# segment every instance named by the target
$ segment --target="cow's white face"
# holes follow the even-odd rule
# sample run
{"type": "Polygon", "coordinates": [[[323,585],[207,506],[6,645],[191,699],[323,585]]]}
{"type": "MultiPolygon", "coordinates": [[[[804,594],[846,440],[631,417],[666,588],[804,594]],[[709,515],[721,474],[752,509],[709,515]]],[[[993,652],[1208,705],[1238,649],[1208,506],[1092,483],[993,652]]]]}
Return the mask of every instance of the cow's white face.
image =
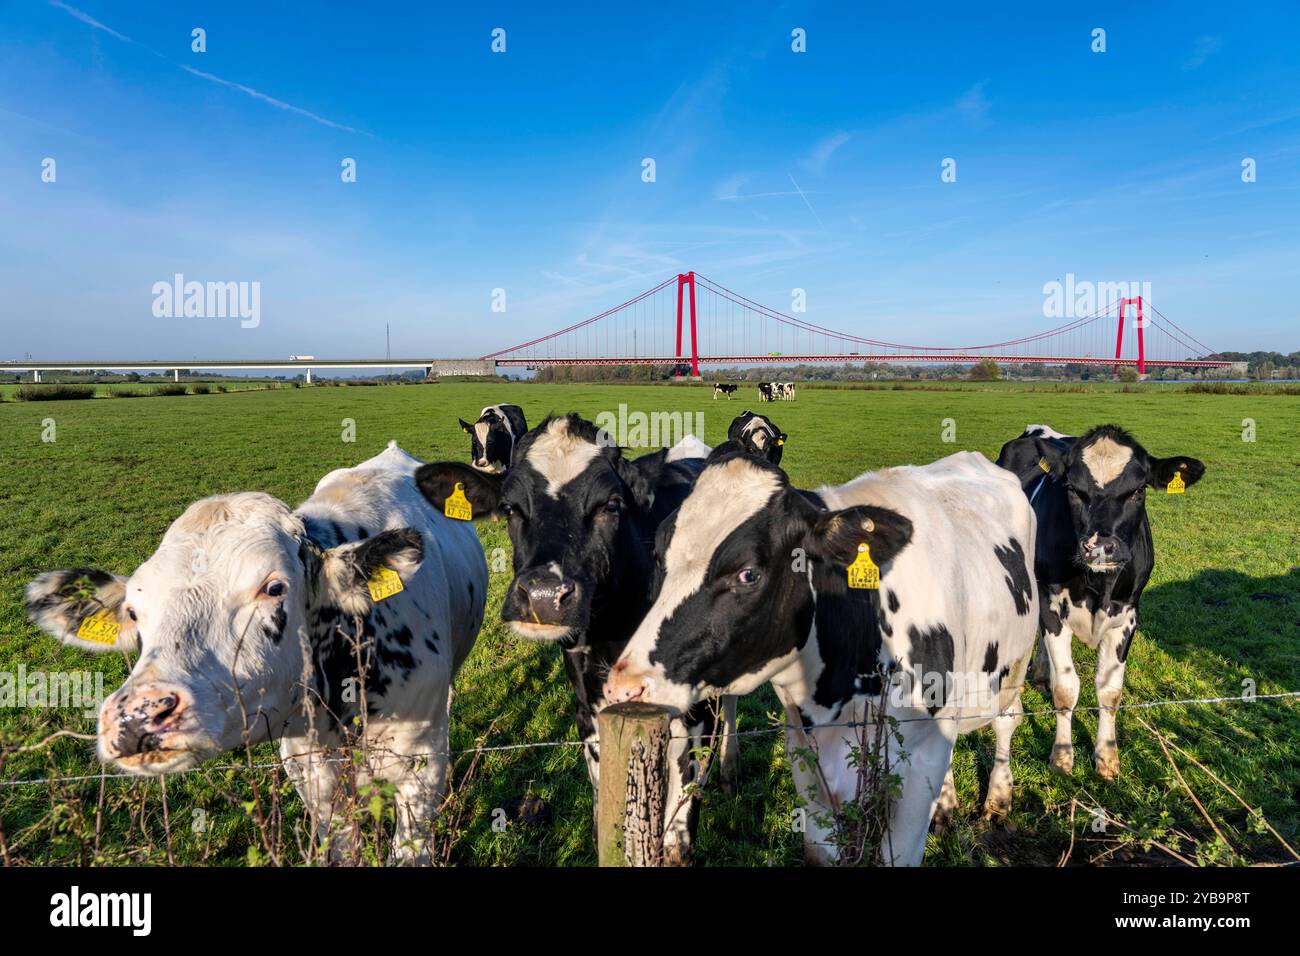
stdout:
{"type": "MultiPolygon", "coordinates": [[[[68,643],[95,650],[138,650],[140,656],[126,682],[106,699],[100,708],[97,751],[101,759],[133,772],[154,773],[184,769],[208,757],[277,734],[298,707],[310,621],[325,603],[349,613],[365,613],[369,605],[357,606],[358,551],[385,549],[384,539],[407,532],[392,532],[321,553],[308,541],[301,521],[282,502],[264,494],[236,494],[205,499],[192,505],[168,529],[157,551],[127,579],[85,570],[52,572],[34,580],[27,590],[29,613],[38,624],[68,643]],[[94,639],[82,623],[96,612],[120,629],[108,644],[94,639]]],[[[411,572],[419,560],[419,553],[398,555],[394,570],[411,572]]]]}

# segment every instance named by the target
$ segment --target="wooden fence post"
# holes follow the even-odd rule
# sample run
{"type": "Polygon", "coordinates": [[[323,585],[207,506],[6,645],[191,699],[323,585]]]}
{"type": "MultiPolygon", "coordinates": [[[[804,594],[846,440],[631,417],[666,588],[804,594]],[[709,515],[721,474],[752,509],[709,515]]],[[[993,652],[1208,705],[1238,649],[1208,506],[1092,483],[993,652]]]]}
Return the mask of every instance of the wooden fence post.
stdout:
{"type": "Polygon", "coordinates": [[[598,717],[600,756],[597,820],[597,845],[599,866],[662,866],[663,831],[666,793],[666,765],[669,735],[670,711],[661,707],[634,701],[612,705],[601,711],[598,717]]]}

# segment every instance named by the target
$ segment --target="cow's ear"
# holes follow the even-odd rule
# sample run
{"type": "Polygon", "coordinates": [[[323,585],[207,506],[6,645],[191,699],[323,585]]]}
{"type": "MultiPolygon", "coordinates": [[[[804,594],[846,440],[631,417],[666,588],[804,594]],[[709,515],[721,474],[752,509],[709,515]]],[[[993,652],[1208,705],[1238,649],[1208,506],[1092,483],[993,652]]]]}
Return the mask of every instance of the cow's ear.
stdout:
{"type": "Polygon", "coordinates": [[[95,569],[77,568],[51,572],[38,576],[26,587],[26,610],[33,623],[65,644],[96,652],[137,650],[138,630],[125,611],[125,578],[95,569]]]}
{"type": "Polygon", "coordinates": [[[667,455],[667,449],[662,449],[630,461],[622,455],[621,450],[616,448],[610,456],[614,467],[619,476],[628,487],[639,508],[648,509],[653,506],[655,493],[662,479],[667,455]]]}
{"type": "Polygon", "coordinates": [[[1039,438],[1034,438],[1034,445],[1038,453],[1037,468],[1047,473],[1055,480],[1061,480],[1066,475],[1068,449],[1062,448],[1050,441],[1039,438]]]}
{"type": "Polygon", "coordinates": [[[446,502],[455,492],[458,485],[462,486],[462,492],[470,504],[473,520],[496,515],[500,504],[502,484],[505,476],[480,471],[462,462],[437,462],[423,465],[415,473],[415,481],[420,492],[440,514],[446,514],[446,502]]]}
{"type": "Polygon", "coordinates": [[[420,532],[411,527],[385,531],[372,537],[341,545],[323,552],[321,570],[325,595],[330,603],[351,614],[366,615],[373,603],[398,593],[418,570],[424,554],[424,543],[420,532]]]}
{"type": "Polygon", "coordinates": [[[862,505],[819,515],[813,526],[812,541],[814,556],[844,566],[851,564],[859,554],[858,545],[865,543],[869,546],[871,560],[879,566],[897,556],[912,540],[913,528],[911,520],[893,511],[873,506],[862,505]]]}
{"type": "Polygon", "coordinates": [[[459,424],[463,431],[467,433],[472,433],[474,427],[469,423],[462,419],[458,418],[459,424]]]}
{"type": "Polygon", "coordinates": [[[523,437],[527,433],[528,429],[526,419],[520,407],[512,405],[504,405],[502,409],[510,425],[516,440],[523,437]]]}
{"type": "Polygon", "coordinates": [[[1149,484],[1155,488],[1166,488],[1177,473],[1186,486],[1190,486],[1200,480],[1206,468],[1200,460],[1184,456],[1176,456],[1165,458],[1149,458],[1149,484]]]}

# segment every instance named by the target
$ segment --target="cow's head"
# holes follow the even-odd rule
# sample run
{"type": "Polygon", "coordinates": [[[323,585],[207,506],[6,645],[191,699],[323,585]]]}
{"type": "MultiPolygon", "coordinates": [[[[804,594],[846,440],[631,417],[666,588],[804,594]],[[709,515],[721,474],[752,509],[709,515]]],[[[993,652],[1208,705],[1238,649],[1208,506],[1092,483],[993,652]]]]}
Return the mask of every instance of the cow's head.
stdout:
{"type": "Polygon", "coordinates": [[[645,514],[653,504],[659,469],[666,466],[663,451],[631,462],[590,422],[575,415],[549,418],[519,441],[511,469],[504,477],[482,474],[457,463],[430,463],[415,473],[420,490],[439,512],[459,483],[471,504],[475,519],[496,515],[506,518],[512,543],[515,576],[502,605],[502,617],[519,635],[540,640],[564,640],[585,629],[592,616],[593,602],[607,597],[607,589],[635,579],[649,580],[652,560],[644,528],[645,514]]]}
{"type": "Polygon", "coordinates": [[[728,430],[728,440],[737,442],[749,453],[765,459],[775,465],[779,466],[788,436],[784,433],[766,416],[746,410],[733,421],[728,430]]]}
{"type": "Polygon", "coordinates": [[[656,538],[656,594],[654,603],[608,676],[604,694],[610,702],[641,699],[682,711],[709,695],[749,693],[798,661],[811,632],[817,601],[851,631],[865,633],[876,612],[866,591],[848,588],[847,568],[859,555],[859,545],[868,544],[871,560],[883,570],[912,539],[911,521],[895,512],[872,506],[857,506],[835,511],[821,511],[790,484],[782,471],[729,442],[715,449],[689,497],[670,520],[661,525],[656,538]]]}
{"type": "Polygon", "coordinates": [[[503,474],[508,470],[516,443],[528,430],[522,409],[515,405],[497,405],[485,407],[476,421],[472,424],[458,418],[459,426],[471,436],[471,460],[474,467],[480,471],[496,474],[503,474]]]}
{"type": "Polygon", "coordinates": [[[101,759],[140,774],[178,770],[246,743],[262,742],[279,731],[301,701],[305,638],[320,627],[326,609],[330,621],[370,612],[369,579],[382,565],[409,579],[423,558],[422,538],[413,528],[393,530],[322,552],[308,539],[301,519],[279,500],[265,494],[243,493],[206,498],[193,504],[169,527],[155,553],[128,577],[83,568],[46,573],[31,581],[25,594],[30,619],[64,643],[95,651],[140,652],[127,680],[100,707],[97,750],[101,759]]]}
{"type": "Polygon", "coordinates": [[[1067,447],[1047,441],[1038,442],[1043,464],[1053,478],[1064,481],[1077,542],[1076,562],[1095,572],[1116,571],[1132,558],[1132,550],[1145,518],[1145,499],[1147,487],[1163,490],[1177,477],[1188,488],[1201,478],[1205,469],[1202,461],[1186,456],[1154,458],[1121,427],[1105,424],[1092,429],[1067,447]]]}

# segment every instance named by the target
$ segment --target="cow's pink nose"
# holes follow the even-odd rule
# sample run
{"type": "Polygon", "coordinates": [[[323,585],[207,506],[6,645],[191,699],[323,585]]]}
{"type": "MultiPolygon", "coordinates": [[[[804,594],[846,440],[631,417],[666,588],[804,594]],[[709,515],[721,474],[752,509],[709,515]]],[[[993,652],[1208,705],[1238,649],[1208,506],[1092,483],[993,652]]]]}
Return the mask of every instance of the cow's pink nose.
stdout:
{"type": "Polygon", "coordinates": [[[604,695],[608,703],[617,703],[639,699],[645,692],[644,682],[640,677],[630,674],[627,660],[621,660],[614,665],[607,678],[604,689],[604,695]]]}
{"type": "Polygon", "coordinates": [[[150,684],[141,687],[123,688],[106,700],[101,710],[99,734],[105,752],[109,757],[118,758],[155,751],[166,747],[166,736],[177,729],[189,710],[190,702],[188,695],[180,688],[172,685],[150,684]]]}

